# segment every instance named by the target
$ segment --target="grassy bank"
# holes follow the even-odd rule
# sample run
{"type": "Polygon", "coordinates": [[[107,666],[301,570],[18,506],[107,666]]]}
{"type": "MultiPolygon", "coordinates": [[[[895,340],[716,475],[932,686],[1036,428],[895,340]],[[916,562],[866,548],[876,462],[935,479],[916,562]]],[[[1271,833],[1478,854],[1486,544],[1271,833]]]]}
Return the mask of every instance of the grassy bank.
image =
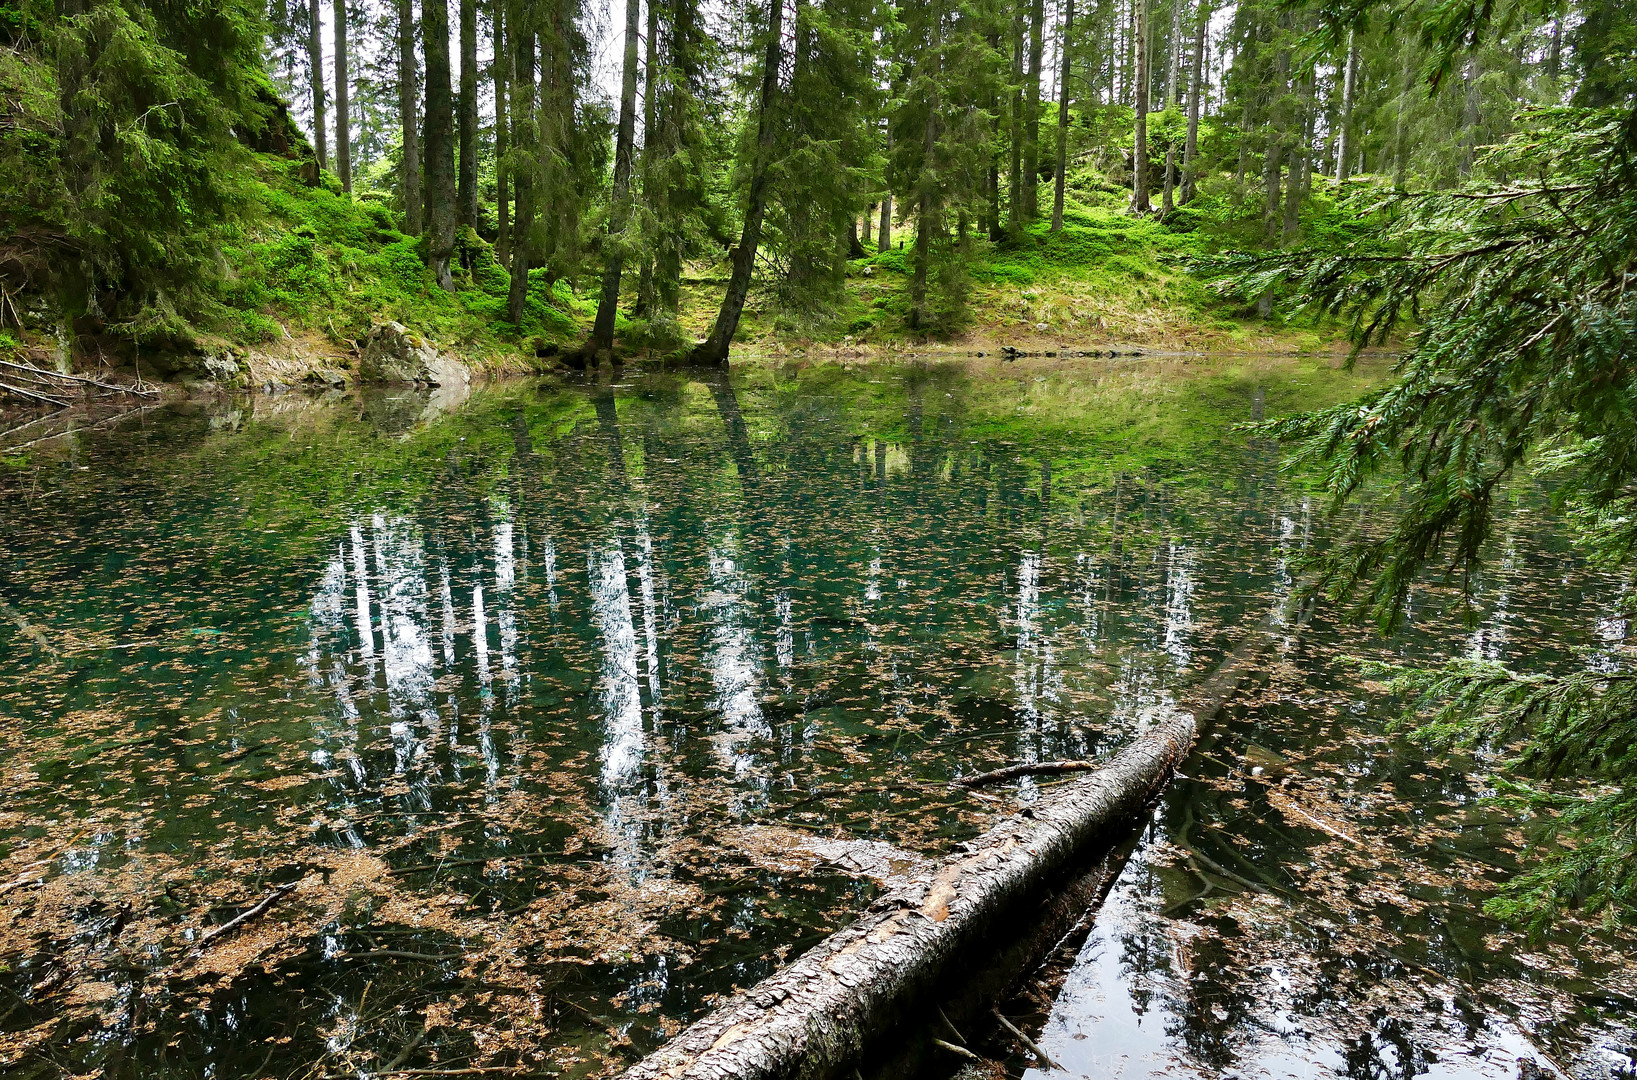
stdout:
{"type": "MultiPolygon", "coordinates": [[[[396,319],[482,370],[525,370],[555,364],[554,356],[584,339],[594,315],[596,282],[532,270],[521,321],[506,317],[510,276],[490,245],[469,228],[460,230],[454,292],[438,289],[424,263],[424,240],[403,235],[380,195],[347,196],[327,172],[316,187],[303,181],[301,162],[260,155],[242,193],[250,212],[220,254],[219,275],[205,286],[203,310],[166,347],[137,349],[130,356],[159,376],[251,385],[349,379],[359,342],[375,324],[396,319]]],[[[1165,224],[1124,214],[1124,194],[1089,182],[1076,185],[1060,232],[1041,222],[1002,244],[972,235],[956,269],[939,281],[944,310],[936,333],[917,333],[909,328],[912,235],[896,230],[889,248],[847,263],[844,283],[822,309],[799,320],[782,307],[772,287],[754,289],[737,342],[764,350],[893,351],[942,343],[977,348],[1009,345],[1028,351],[1130,344],[1159,349],[1221,348],[1256,351],[1323,348],[1335,340],[1333,328],[1269,324],[1214,293],[1188,270],[1188,261],[1231,238],[1232,211],[1221,198],[1177,211],[1165,224]]],[[[724,264],[689,266],[678,321],[685,332],[702,339],[715,315],[727,274],[724,264]]],[[[66,337],[60,320],[36,310],[34,325],[8,344],[43,352],[66,337]]],[[[622,317],[618,327],[623,346],[639,356],[650,352],[642,324],[622,317]]],[[[118,357],[119,342],[96,340],[94,353],[118,357]]]]}

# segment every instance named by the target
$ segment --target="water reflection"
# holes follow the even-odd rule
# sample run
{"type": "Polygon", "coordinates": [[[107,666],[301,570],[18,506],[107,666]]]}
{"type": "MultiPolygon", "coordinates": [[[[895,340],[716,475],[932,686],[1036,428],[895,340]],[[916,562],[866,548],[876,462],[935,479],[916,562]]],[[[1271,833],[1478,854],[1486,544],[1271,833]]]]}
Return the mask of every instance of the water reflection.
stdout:
{"type": "MultiPolygon", "coordinates": [[[[66,472],[48,501],[0,503],[5,596],[76,648],[72,677],[42,683],[16,650],[0,655],[0,710],[22,736],[0,735],[15,785],[0,821],[0,881],[51,855],[76,884],[6,893],[5,981],[29,1003],[0,1021],[7,1032],[104,1030],[101,990],[142,956],[150,987],[170,986],[181,933],[227,917],[276,882],[300,887],[195,996],[159,991],[118,1059],[87,1048],[69,1064],[113,1076],[255,1075],[270,1045],[277,1075],[369,1073],[429,1028],[405,1066],[550,1067],[581,1076],[639,1053],[728,987],[756,979],[868,903],[874,883],[834,865],[746,848],[751,824],[933,856],[986,826],[993,807],[949,789],[949,777],[1017,761],[1104,754],[1156,719],[1291,582],[1290,563],[1319,529],[1305,496],[1282,488],[1275,454],[1225,433],[1269,392],[1231,369],[1158,386],[1108,381],[1095,368],[931,365],[862,372],[765,369],[733,379],[648,376],[623,386],[524,384],[477,392],[465,411],[430,424],[407,398],[362,411],[254,403],[230,426],[182,410],[137,432],[103,432],[86,445],[96,470],[66,472]],[[1108,419],[1149,391],[1168,408],[1196,409],[1194,443],[1133,457],[1144,441],[1108,419]],[[1044,402],[1069,422],[1019,421],[1021,401],[1044,402]]],[[[1363,690],[1289,683],[1240,718],[1210,791],[1167,806],[1109,910],[1092,987],[1133,1030],[1129,1060],[1184,1060],[1201,1073],[1293,1069],[1281,1050],[1310,1019],[1311,974],[1353,947],[1305,914],[1263,966],[1245,967],[1215,919],[1278,920],[1247,881],[1343,880],[1356,863],[1415,882],[1413,903],[1467,905],[1494,886],[1483,870],[1415,879],[1415,838],[1391,814],[1472,805],[1472,790],[1443,773],[1412,789],[1419,763],[1342,739],[1343,723],[1380,733],[1363,690]],[[1316,822],[1381,846],[1348,851],[1316,822]]],[[[1609,664],[1624,663],[1626,626],[1579,617],[1606,599],[1551,537],[1521,526],[1509,538],[1478,639],[1441,630],[1407,646],[1421,656],[1472,647],[1505,660],[1526,641],[1586,639],[1609,664]]],[[[1347,916],[1425,963],[1471,985],[1501,984],[1516,973],[1485,956],[1487,927],[1433,930],[1404,911],[1353,898],[1347,916]]],[[[1382,1023],[1300,1049],[1322,1071],[1407,1068],[1378,1046],[1430,1047],[1382,1023]]],[[[1538,1031],[1495,993],[1465,1005],[1480,1030],[1538,1031]]],[[[1506,826],[1454,834],[1480,854],[1510,851],[1506,826]]],[[[21,1069],[56,1060],[47,1042],[19,1035],[21,1069]]],[[[1332,399],[1357,386],[1320,369],[1332,399]]],[[[1291,665],[1324,672],[1332,649],[1291,665]]]]}

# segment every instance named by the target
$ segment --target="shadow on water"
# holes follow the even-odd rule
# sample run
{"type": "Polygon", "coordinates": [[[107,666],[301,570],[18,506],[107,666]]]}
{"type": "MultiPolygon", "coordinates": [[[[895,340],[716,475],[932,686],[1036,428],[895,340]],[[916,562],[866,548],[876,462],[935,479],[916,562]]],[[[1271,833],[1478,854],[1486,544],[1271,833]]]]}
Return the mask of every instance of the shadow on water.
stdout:
{"type": "MultiPolygon", "coordinates": [[[[496,384],[448,401],[410,393],[181,403],[7,464],[0,476],[0,734],[0,1077],[359,1077],[410,1067],[592,1076],[636,1059],[732,988],[756,981],[848,920],[892,873],[939,854],[1046,785],[1026,781],[987,800],[950,790],[948,778],[1016,761],[1089,756],[1115,749],[1221,657],[1239,621],[1290,590],[1292,556],[1323,537],[1306,491],[1231,423],[1349,397],[1366,379],[1309,360],[934,362],[891,367],[765,366],[724,374],[496,384]],[[202,938],[286,885],[269,907],[228,933],[202,938]]],[[[1317,626],[1217,728],[1158,811],[1053,1002],[1035,1001],[1051,1051],[1084,1072],[1420,1074],[1511,1054],[1593,1073],[1629,1040],[1619,940],[1591,933],[1529,945],[1472,913],[1528,838],[1478,802],[1483,770],[1432,767],[1383,734],[1388,707],[1335,658],[1384,648],[1352,630],[1317,626]]],[[[1604,592],[1522,491],[1484,595],[1487,617],[1475,638],[1443,613],[1452,597],[1424,589],[1402,655],[1559,659],[1584,644],[1623,664],[1604,592]]]]}

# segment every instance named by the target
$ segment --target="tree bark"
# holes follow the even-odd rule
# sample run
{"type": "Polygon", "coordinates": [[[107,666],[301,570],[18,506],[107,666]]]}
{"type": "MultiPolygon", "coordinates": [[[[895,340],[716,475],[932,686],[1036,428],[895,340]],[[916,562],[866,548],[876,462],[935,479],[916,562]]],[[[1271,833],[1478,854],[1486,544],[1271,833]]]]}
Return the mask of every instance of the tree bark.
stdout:
{"type": "Polygon", "coordinates": [[[873,235],[874,214],[877,208],[877,204],[873,202],[866,207],[861,223],[861,233],[860,246],[866,251],[872,243],[873,235]]]}
{"type": "Polygon", "coordinates": [[[891,246],[891,225],[893,200],[891,193],[885,193],[882,198],[879,221],[877,251],[882,252],[888,251],[891,246]]]}
{"type": "Polygon", "coordinates": [[[334,0],[332,7],[334,46],[336,167],[343,190],[349,194],[352,189],[352,171],[350,129],[350,93],[347,0],[334,0]]]}
{"type": "Polygon", "coordinates": [[[417,104],[417,70],[415,48],[415,26],[413,0],[397,0],[399,57],[398,61],[399,103],[402,149],[402,160],[400,174],[401,192],[405,208],[405,233],[419,237],[423,227],[422,206],[422,187],[417,104]]]}
{"type": "Polygon", "coordinates": [[[592,350],[612,349],[623,266],[624,234],[630,219],[630,179],[633,167],[637,83],[640,35],[641,0],[626,0],[625,40],[621,100],[617,133],[608,243],[609,248],[604,267],[601,294],[589,345],[592,350]]]}
{"type": "MultiPolygon", "coordinates": [[[[649,221],[654,220],[653,210],[656,197],[654,170],[656,141],[657,91],[656,77],[658,73],[659,5],[655,0],[647,0],[646,43],[643,64],[643,141],[639,166],[642,179],[642,197],[649,210],[649,221]]],[[[655,256],[651,244],[643,256],[639,277],[638,296],[634,314],[647,315],[656,304],[654,276],[655,256]]]]}
{"type": "Polygon", "coordinates": [[[1012,69],[1014,87],[1011,114],[1008,210],[1008,231],[1015,236],[1019,234],[1025,221],[1025,202],[1023,196],[1023,155],[1025,102],[1023,85],[1024,65],[1024,17],[1021,0],[1013,0],[1013,36],[1012,69]]]}
{"type": "MultiPolygon", "coordinates": [[[[1201,726],[1217,713],[1271,645],[1281,624],[1271,616],[1255,628],[1206,681],[1184,699],[1177,711],[1108,759],[1103,768],[1044,797],[1022,815],[1007,817],[936,866],[888,886],[864,915],[757,985],[734,996],[625,1073],[625,1080],[760,1080],[844,1077],[868,1054],[892,1064],[892,1075],[906,1075],[896,1051],[919,1028],[907,1021],[934,1015],[939,1002],[963,993],[981,962],[1007,964],[1020,923],[1039,918],[1043,899],[1049,906],[1055,888],[1082,877],[1086,856],[1109,843],[1119,826],[1135,819],[1189,751],[1201,726]]],[[[991,984],[983,988],[990,996],[1002,988],[991,984]]],[[[1081,901],[1097,894],[1075,890],[1081,901]]]]}
{"type": "Polygon", "coordinates": [[[1071,48],[1074,19],[1074,0],[1066,0],[1066,6],[1061,47],[1061,56],[1053,208],[1050,231],[1058,232],[1062,231],[1066,188],[1066,165],[1070,110],[1071,48]]]}
{"type": "Polygon", "coordinates": [[[1029,83],[1027,107],[1027,128],[1025,136],[1023,169],[1024,175],[1024,204],[1025,220],[1032,222],[1039,217],[1038,199],[1041,91],[1044,38],[1044,0],[1032,0],[1030,15],[1029,83]]]}
{"type": "Polygon", "coordinates": [[[477,8],[476,0],[459,0],[459,31],[460,65],[458,111],[458,160],[457,219],[459,224],[475,227],[479,223],[477,180],[479,119],[478,115],[477,8]]]}
{"type": "Polygon", "coordinates": [[[932,58],[933,71],[927,81],[929,87],[926,118],[924,126],[921,169],[917,184],[917,214],[911,292],[910,328],[918,330],[926,324],[925,311],[930,255],[930,241],[934,226],[933,218],[937,179],[933,166],[938,130],[938,109],[937,82],[941,33],[941,6],[938,0],[930,0],[932,33],[932,40],[927,52],[932,58]]]}
{"type": "Polygon", "coordinates": [[[427,222],[430,243],[428,252],[435,279],[444,290],[453,291],[450,263],[454,248],[455,212],[455,156],[453,114],[454,105],[450,74],[448,0],[422,0],[422,30],[427,82],[425,127],[427,222]]]}
{"type": "Polygon", "coordinates": [[[505,159],[510,147],[508,92],[508,72],[511,66],[511,53],[506,34],[505,0],[492,0],[492,70],[495,98],[495,154],[497,229],[495,252],[496,259],[503,266],[509,262],[511,240],[510,189],[508,170],[505,159]]]}
{"type": "Polygon", "coordinates": [[[1179,103],[1182,21],[1182,16],[1185,0],[1172,0],[1172,18],[1168,46],[1169,50],[1167,87],[1165,101],[1165,109],[1173,108],[1179,103]]]}
{"type": "Polygon", "coordinates": [[[321,13],[320,0],[309,0],[309,31],[307,47],[312,97],[313,122],[315,138],[315,150],[320,170],[329,168],[323,48],[321,29],[321,13]]]}
{"type": "Polygon", "coordinates": [[[1134,78],[1134,116],[1133,195],[1129,212],[1139,215],[1151,213],[1147,124],[1149,88],[1149,71],[1147,42],[1149,27],[1148,0],[1134,0],[1135,23],[1134,46],[1136,71],[1134,78]]]}
{"type": "Polygon", "coordinates": [[[1480,117],[1480,105],[1479,80],[1481,76],[1481,64],[1478,54],[1469,57],[1465,75],[1465,97],[1463,115],[1462,153],[1459,163],[1459,172],[1463,177],[1469,175],[1473,166],[1478,138],[1478,125],[1480,117]]]}
{"type": "Polygon", "coordinates": [[[758,109],[757,132],[745,217],[739,245],[731,253],[732,269],[726,294],[709,337],[692,352],[693,362],[718,366],[726,364],[733,337],[736,332],[748,293],[766,207],[769,161],[776,138],[774,119],[771,114],[778,88],[778,73],[782,62],[783,0],[768,0],[769,25],[758,109]]]}
{"type": "MultiPolygon", "coordinates": [[[[515,325],[521,325],[533,246],[534,192],[533,170],[526,167],[513,172],[516,210],[513,229],[511,275],[508,297],[508,318],[515,325]]],[[[510,89],[511,115],[518,146],[534,144],[532,133],[535,127],[535,54],[533,29],[524,21],[514,17],[510,22],[510,36],[513,49],[513,76],[510,89]]],[[[511,11],[518,14],[524,5],[520,4],[511,11]]]]}
{"type": "Polygon", "coordinates": [[[1199,0],[1189,81],[1187,130],[1184,151],[1181,202],[1186,205],[1195,198],[1198,145],[1198,134],[1204,78],[1205,42],[1210,16],[1210,7],[1207,0],[1199,0]]]}
{"type": "Polygon", "coordinates": [[[1336,170],[1335,174],[1338,185],[1346,183],[1350,170],[1349,156],[1351,151],[1350,138],[1358,66],[1360,58],[1355,29],[1349,28],[1347,54],[1343,80],[1341,105],[1337,136],[1336,170]]]}

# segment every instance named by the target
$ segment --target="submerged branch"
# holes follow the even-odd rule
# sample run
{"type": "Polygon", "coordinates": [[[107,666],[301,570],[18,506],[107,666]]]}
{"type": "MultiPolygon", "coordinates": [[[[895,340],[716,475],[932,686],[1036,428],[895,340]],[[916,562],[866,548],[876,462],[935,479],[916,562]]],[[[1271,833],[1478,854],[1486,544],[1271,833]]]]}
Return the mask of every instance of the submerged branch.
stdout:
{"type": "Polygon", "coordinates": [[[1093,772],[1103,767],[1104,762],[1072,759],[1055,761],[1017,764],[950,781],[956,786],[971,789],[1025,776],[1044,775],[1054,775],[1079,772],[1093,772]]]}

